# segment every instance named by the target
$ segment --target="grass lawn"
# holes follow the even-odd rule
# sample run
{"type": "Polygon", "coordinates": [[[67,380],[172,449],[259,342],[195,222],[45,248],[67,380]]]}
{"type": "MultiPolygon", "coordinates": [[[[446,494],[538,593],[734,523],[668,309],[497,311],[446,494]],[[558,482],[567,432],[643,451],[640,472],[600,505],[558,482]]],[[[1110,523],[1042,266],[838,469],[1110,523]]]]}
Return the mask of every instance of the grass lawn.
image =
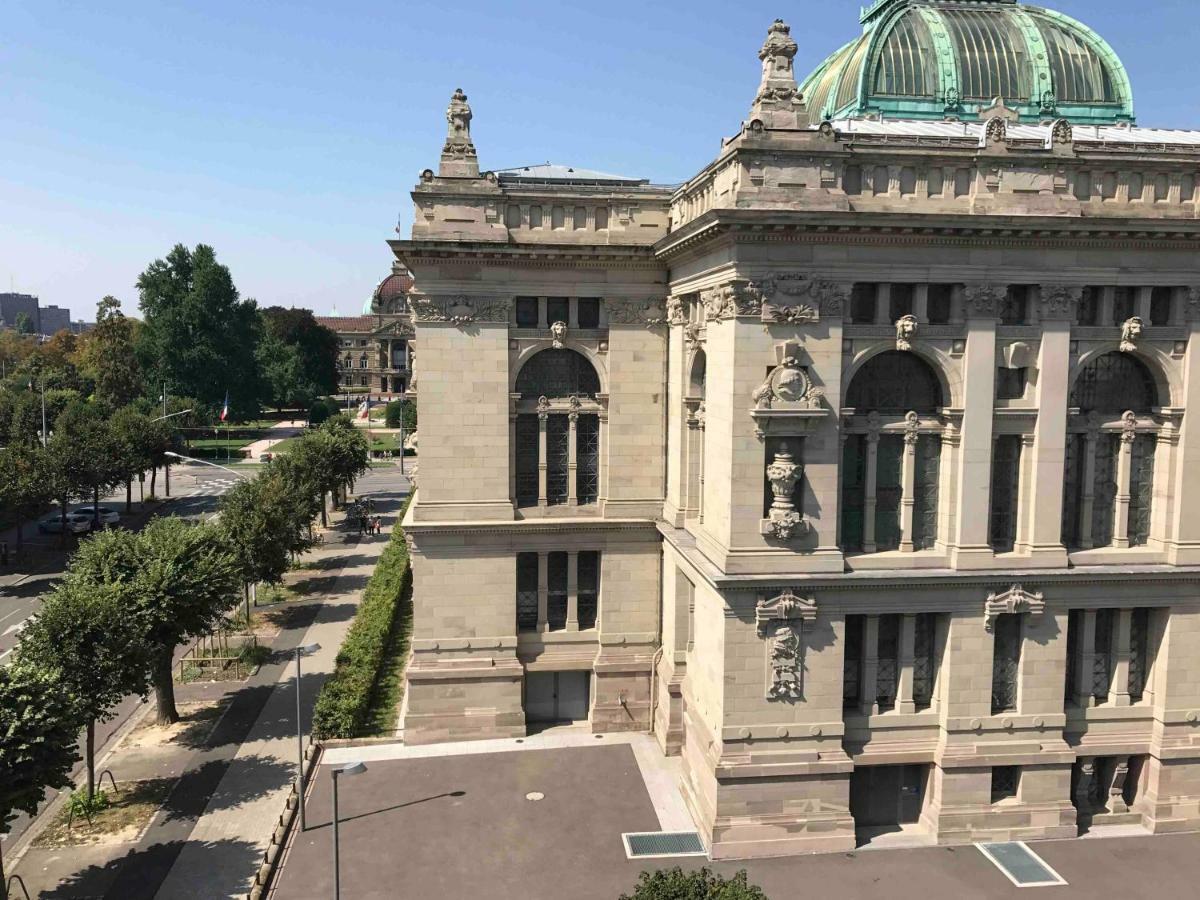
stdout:
{"type": "Polygon", "coordinates": [[[189,445],[194,449],[216,448],[222,449],[227,447],[234,450],[247,446],[260,438],[253,436],[236,436],[228,438],[223,437],[217,438],[193,438],[189,440],[189,445]]]}

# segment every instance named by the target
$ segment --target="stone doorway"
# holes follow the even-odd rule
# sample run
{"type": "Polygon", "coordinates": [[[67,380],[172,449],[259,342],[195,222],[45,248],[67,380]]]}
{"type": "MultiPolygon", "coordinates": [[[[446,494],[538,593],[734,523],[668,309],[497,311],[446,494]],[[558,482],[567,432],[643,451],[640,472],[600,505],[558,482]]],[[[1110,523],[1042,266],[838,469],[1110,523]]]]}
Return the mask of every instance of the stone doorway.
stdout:
{"type": "Polygon", "coordinates": [[[856,837],[859,845],[871,842],[880,837],[891,834],[917,835],[921,833],[920,818],[925,798],[930,766],[921,764],[856,767],[850,777],[850,811],[855,823],[856,837]]]}
{"type": "Polygon", "coordinates": [[[554,672],[528,672],[525,677],[524,691],[525,695],[524,704],[526,719],[528,724],[557,724],[583,722],[588,720],[590,703],[590,671],[558,671],[554,672]]]}

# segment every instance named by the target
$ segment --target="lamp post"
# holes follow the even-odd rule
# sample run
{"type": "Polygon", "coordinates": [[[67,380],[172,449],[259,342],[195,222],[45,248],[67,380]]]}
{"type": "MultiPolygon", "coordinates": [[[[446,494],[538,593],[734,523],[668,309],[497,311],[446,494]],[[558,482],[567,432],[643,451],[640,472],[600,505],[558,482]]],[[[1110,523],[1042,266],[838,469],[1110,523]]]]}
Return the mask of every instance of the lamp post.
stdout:
{"type": "Polygon", "coordinates": [[[320,649],[319,643],[295,647],[296,683],[296,720],[298,747],[298,773],[297,778],[299,815],[301,832],[306,831],[305,804],[305,776],[303,726],[301,703],[302,692],[301,685],[301,656],[312,654],[320,649]]]}
{"type": "Polygon", "coordinates": [[[340,900],[340,856],[339,833],[338,793],[338,779],[340,775],[352,776],[360,774],[366,771],[366,766],[361,762],[354,762],[332,770],[333,843],[334,857],[334,900],[340,900]]]}

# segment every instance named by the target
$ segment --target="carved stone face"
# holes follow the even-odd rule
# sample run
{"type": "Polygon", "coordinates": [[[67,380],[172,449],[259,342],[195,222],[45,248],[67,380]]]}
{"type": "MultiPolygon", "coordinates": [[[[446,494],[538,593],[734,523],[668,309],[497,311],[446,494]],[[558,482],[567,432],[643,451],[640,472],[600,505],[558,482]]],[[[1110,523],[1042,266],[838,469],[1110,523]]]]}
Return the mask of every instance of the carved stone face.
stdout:
{"type": "Polygon", "coordinates": [[[796,401],[803,398],[808,388],[808,380],[799,368],[785,365],[780,368],[782,369],[775,386],[775,391],[778,397],[786,401],[796,401]]]}

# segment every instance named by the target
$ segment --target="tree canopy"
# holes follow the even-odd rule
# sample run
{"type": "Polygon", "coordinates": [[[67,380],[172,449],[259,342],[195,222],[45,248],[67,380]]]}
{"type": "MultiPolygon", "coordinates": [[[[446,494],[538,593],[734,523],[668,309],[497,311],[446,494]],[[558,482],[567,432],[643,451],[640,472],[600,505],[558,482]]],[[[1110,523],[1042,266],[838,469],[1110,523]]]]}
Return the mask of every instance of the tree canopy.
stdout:
{"type": "Polygon", "coordinates": [[[768,900],[766,894],[759,888],[748,883],[746,870],[741,870],[728,879],[711,871],[706,866],[694,871],[684,872],[679,866],[669,870],[659,870],[652,873],[642,871],[633,895],[622,894],[620,900],[768,900]]]}

